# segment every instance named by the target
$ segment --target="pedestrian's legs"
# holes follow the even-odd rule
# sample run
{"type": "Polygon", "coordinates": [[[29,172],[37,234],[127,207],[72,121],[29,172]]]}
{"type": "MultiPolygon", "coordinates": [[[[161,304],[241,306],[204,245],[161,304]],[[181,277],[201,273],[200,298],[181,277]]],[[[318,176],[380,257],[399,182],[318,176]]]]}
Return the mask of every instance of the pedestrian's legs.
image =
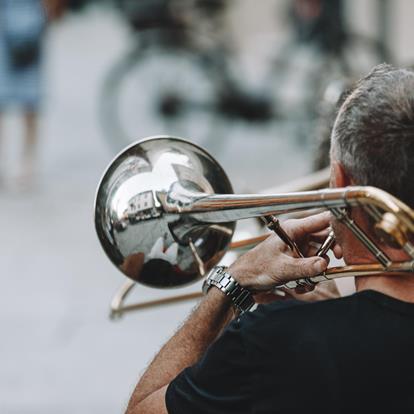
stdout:
{"type": "Polygon", "coordinates": [[[26,110],[24,114],[24,138],[23,157],[22,161],[21,176],[22,184],[29,184],[32,180],[35,170],[35,161],[38,137],[38,113],[33,110],[26,110]]]}

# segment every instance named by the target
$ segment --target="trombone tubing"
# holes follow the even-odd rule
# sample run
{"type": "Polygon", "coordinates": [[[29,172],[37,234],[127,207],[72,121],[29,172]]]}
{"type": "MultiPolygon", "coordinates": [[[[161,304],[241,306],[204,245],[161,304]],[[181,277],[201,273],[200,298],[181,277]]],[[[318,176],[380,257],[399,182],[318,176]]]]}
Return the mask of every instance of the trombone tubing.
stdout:
{"type": "Polygon", "coordinates": [[[414,260],[410,261],[402,262],[394,262],[384,269],[384,266],[379,263],[352,265],[328,268],[324,273],[313,277],[297,279],[277,286],[277,288],[282,287],[293,289],[299,286],[310,285],[314,285],[321,282],[347,277],[351,277],[370,276],[387,273],[410,273],[414,272],[414,260]]]}
{"type": "Polygon", "coordinates": [[[324,208],[329,209],[365,205],[373,205],[385,211],[390,212],[396,215],[409,232],[414,233],[414,211],[402,202],[384,191],[374,187],[354,186],[350,187],[289,193],[263,195],[259,194],[249,195],[228,194],[218,195],[199,194],[186,202],[177,201],[172,193],[168,199],[163,200],[164,212],[172,214],[187,214],[203,223],[214,223],[227,222],[254,217],[258,217],[273,214],[283,214],[313,208],[324,208]]]}

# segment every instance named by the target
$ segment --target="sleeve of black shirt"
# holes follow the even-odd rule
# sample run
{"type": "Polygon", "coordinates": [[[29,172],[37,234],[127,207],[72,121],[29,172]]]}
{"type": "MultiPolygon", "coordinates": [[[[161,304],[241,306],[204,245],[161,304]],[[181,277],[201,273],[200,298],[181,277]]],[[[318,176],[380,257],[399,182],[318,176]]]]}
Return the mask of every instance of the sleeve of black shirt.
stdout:
{"type": "Polygon", "coordinates": [[[208,349],[201,360],[195,365],[184,370],[171,382],[167,389],[166,396],[166,405],[169,414],[222,414],[228,414],[235,413],[242,414],[250,411],[249,374],[249,366],[241,334],[239,321],[233,321],[222,334],[208,349]]]}

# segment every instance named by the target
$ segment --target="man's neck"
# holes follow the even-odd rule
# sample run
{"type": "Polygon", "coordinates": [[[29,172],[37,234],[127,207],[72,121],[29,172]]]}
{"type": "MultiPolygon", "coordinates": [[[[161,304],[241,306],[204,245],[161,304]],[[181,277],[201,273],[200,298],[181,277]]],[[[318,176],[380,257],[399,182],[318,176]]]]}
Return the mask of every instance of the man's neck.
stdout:
{"type": "Polygon", "coordinates": [[[365,290],[375,290],[402,301],[414,303],[414,276],[409,274],[398,274],[394,275],[384,275],[361,277],[355,277],[355,283],[357,292],[365,290]]]}

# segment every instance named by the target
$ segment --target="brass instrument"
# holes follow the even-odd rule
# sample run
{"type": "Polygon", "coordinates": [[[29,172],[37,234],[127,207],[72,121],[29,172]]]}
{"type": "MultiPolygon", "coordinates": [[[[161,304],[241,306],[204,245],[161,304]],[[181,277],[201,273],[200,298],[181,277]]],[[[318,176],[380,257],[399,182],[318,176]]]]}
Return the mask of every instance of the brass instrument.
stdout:
{"type": "MultiPolygon", "coordinates": [[[[126,285],[113,304],[114,309],[120,308],[120,302],[128,293],[135,282],[154,288],[171,288],[184,286],[201,279],[206,272],[219,262],[230,245],[237,220],[255,217],[264,217],[268,225],[283,238],[283,230],[277,223],[276,215],[318,208],[328,209],[339,220],[348,227],[359,240],[377,259],[378,263],[329,268],[326,272],[317,276],[289,282],[286,286],[292,288],[346,276],[363,276],[381,273],[414,272],[414,247],[411,241],[414,231],[414,211],[395,197],[377,188],[357,186],[352,187],[272,194],[234,194],[229,180],[218,162],[201,147],[180,138],[165,136],[149,137],[132,145],[116,156],[105,172],[98,187],[95,203],[95,224],[98,237],[107,256],[118,269],[133,281],[126,285]],[[393,262],[369,235],[364,232],[350,217],[346,211],[351,207],[362,207],[374,221],[377,234],[390,245],[404,250],[411,259],[403,262],[393,262]]],[[[186,299],[189,295],[172,299],[166,299],[167,302],[186,299]]],[[[130,309],[154,305],[150,302],[130,309]]],[[[162,299],[154,303],[161,304],[166,301],[162,299]]],[[[190,298],[198,296],[190,293],[190,298]]]]}

